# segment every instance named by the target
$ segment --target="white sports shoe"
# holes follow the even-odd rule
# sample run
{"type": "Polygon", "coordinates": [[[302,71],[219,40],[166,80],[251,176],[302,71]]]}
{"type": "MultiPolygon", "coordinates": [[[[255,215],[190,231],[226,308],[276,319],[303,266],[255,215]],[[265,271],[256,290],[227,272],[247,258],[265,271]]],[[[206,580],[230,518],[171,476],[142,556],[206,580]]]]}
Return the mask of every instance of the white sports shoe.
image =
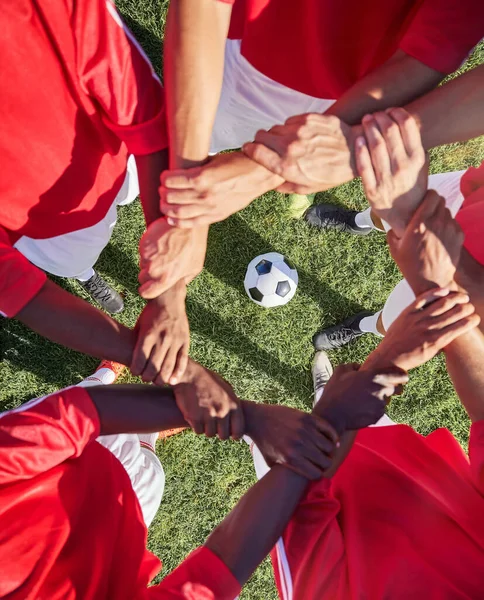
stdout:
{"type": "Polygon", "coordinates": [[[316,353],[313,361],[312,372],[314,391],[314,402],[314,406],[321,396],[325,387],[333,373],[333,368],[327,354],[323,350],[316,353]]]}

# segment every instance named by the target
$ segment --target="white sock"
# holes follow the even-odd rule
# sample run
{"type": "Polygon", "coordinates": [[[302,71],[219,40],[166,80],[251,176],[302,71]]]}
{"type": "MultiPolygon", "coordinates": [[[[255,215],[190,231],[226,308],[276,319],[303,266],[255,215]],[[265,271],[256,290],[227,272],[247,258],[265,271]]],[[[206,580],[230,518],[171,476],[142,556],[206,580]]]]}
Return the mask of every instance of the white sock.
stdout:
{"type": "Polygon", "coordinates": [[[379,311],[374,314],[367,317],[362,318],[359,324],[360,330],[366,333],[372,333],[381,337],[385,337],[378,331],[377,326],[378,320],[382,312],[383,311],[379,311]]]}
{"type": "Polygon", "coordinates": [[[363,211],[356,214],[355,218],[355,222],[358,227],[365,228],[376,229],[371,217],[371,207],[369,207],[363,211]]]}
{"type": "Polygon", "coordinates": [[[88,387],[98,385],[108,385],[113,383],[116,378],[116,374],[111,369],[103,367],[104,368],[99,369],[92,375],[86,378],[77,385],[79,387],[88,387]]]}
{"type": "Polygon", "coordinates": [[[87,281],[93,277],[95,273],[94,269],[91,267],[81,274],[81,275],[75,278],[79,281],[83,282],[87,281]]]}

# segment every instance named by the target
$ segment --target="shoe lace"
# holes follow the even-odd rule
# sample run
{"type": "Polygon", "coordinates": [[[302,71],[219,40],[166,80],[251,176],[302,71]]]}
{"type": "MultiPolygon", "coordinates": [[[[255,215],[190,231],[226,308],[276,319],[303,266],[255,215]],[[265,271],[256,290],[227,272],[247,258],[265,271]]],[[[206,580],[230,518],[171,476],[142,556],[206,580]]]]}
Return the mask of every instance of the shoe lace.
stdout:
{"type": "Polygon", "coordinates": [[[346,344],[352,341],[356,337],[355,333],[353,329],[349,327],[341,327],[328,333],[328,339],[335,345],[341,346],[346,344]]]}
{"type": "Polygon", "coordinates": [[[107,284],[98,274],[93,281],[86,282],[85,286],[86,290],[90,293],[92,297],[98,301],[108,300],[112,297],[112,293],[107,284]]]}

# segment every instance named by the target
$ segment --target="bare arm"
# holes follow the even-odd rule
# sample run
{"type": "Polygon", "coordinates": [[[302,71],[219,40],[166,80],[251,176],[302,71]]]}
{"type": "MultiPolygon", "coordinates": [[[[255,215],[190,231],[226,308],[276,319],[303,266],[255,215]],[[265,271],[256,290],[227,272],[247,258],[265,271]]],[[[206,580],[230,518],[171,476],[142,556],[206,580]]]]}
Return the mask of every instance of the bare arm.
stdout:
{"type": "Polygon", "coordinates": [[[231,16],[231,5],[214,0],[171,0],[168,13],[165,42],[165,79],[170,145],[170,168],[186,168],[200,164],[207,158],[212,130],[222,86],[225,44],[231,16]]]}
{"type": "Polygon", "coordinates": [[[47,281],[39,292],[15,317],[27,326],[41,335],[57,343],[81,352],[100,358],[104,358],[124,364],[130,364],[131,356],[135,341],[135,333],[87,302],[69,293],[50,281],[47,281]]]}
{"type": "Polygon", "coordinates": [[[444,144],[468,140],[478,136],[484,134],[484,65],[481,65],[410,103],[406,108],[414,117],[420,126],[423,145],[427,149],[444,144]]]}
{"type": "Polygon", "coordinates": [[[160,195],[159,191],[161,179],[161,175],[168,167],[168,149],[166,149],[155,153],[135,156],[137,169],[141,200],[146,223],[148,226],[157,219],[163,216],[160,207],[160,195]]]}
{"type": "Polygon", "coordinates": [[[352,86],[325,114],[335,115],[350,125],[358,124],[364,115],[388,108],[392,106],[401,106],[406,104],[435,88],[444,78],[443,74],[429,67],[399,49],[389,60],[352,86]]]}

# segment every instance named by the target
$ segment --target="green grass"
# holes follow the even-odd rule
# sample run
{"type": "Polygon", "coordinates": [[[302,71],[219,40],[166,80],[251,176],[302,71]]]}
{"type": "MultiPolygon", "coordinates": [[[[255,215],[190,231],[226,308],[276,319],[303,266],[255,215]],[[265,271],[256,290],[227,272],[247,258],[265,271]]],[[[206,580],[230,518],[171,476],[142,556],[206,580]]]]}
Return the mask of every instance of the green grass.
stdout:
{"type": "MultiPolygon", "coordinates": [[[[187,303],[192,333],[191,356],[228,379],[242,398],[310,409],[312,390],[310,368],[312,354],[311,335],[323,325],[330,325],[362,308],[379,309],[400,277],[388,253],[384,237],[376,234],[363,238],[328,233],[323,235],[306,227],[304,223],[291,217],[289,198],[271,192],[237,215],[211,228],[205,271],[190,286],[187,303]],[[297,267],[301,281],[296,296],[285,308],[263,310],[248,300],[242,287],[246,265],[255,255],[274,250],[284,253],[297,267]]],[[[149,547],[163,559],[165,574],[175,567],[187,553],[200,544],[255,480],[249,452],[244,443],[212,441],[186,432],[158,446],[158,453],[166,472],[166,492],[160,509],[150,531],[149,547]]],[[[96,360],[56,346],[24,328],[20,323],[5,320],[0,323],[1,385],[0,409],[9,409],[29,399],[80,381],[96,367],[96,360]]],[[[398,421],[409,423],[423,434],[446,425],[465,445],[469,424],[452,388],[440,357],[414,372],[404,395],[393,402],[389,414],[398,421]]],[[[144,227],[139,202],[119,210],[119,224],[97,267],[103,276],[125,294],[126,309],[119,320],[132,327],[144,304],[137,294],[137,242],[144,227]]],[[[118,6],[159,70],[161,61],[161,46],[167,2],[120,0],[118,6]]],[[[484,141],[480,139],[467,144],[438,149],[432,153],[432,172],[447,171],[478,164],[484,157],[484,141]]],[[[270,565],[267,559],[244,589],[243,600],[274,600],[276,596],[270,565]]],[[[366,206],[360,183],[356,181],[330,192],[318,195],[316,201],[327,200],[356,208],[366,206]]],[[[378,341],[369,336],[331,355],[334,364],[351,361],[362,362],[378,341]]],[[[482,45],[472,59],[473,65],[484,61],[484,49],[482,45]]],[[[82,296],[79,286],[65,282],[66,288],[82,296]]],[[[121,381],[135,381],[128,375],[121,381]]]]}

